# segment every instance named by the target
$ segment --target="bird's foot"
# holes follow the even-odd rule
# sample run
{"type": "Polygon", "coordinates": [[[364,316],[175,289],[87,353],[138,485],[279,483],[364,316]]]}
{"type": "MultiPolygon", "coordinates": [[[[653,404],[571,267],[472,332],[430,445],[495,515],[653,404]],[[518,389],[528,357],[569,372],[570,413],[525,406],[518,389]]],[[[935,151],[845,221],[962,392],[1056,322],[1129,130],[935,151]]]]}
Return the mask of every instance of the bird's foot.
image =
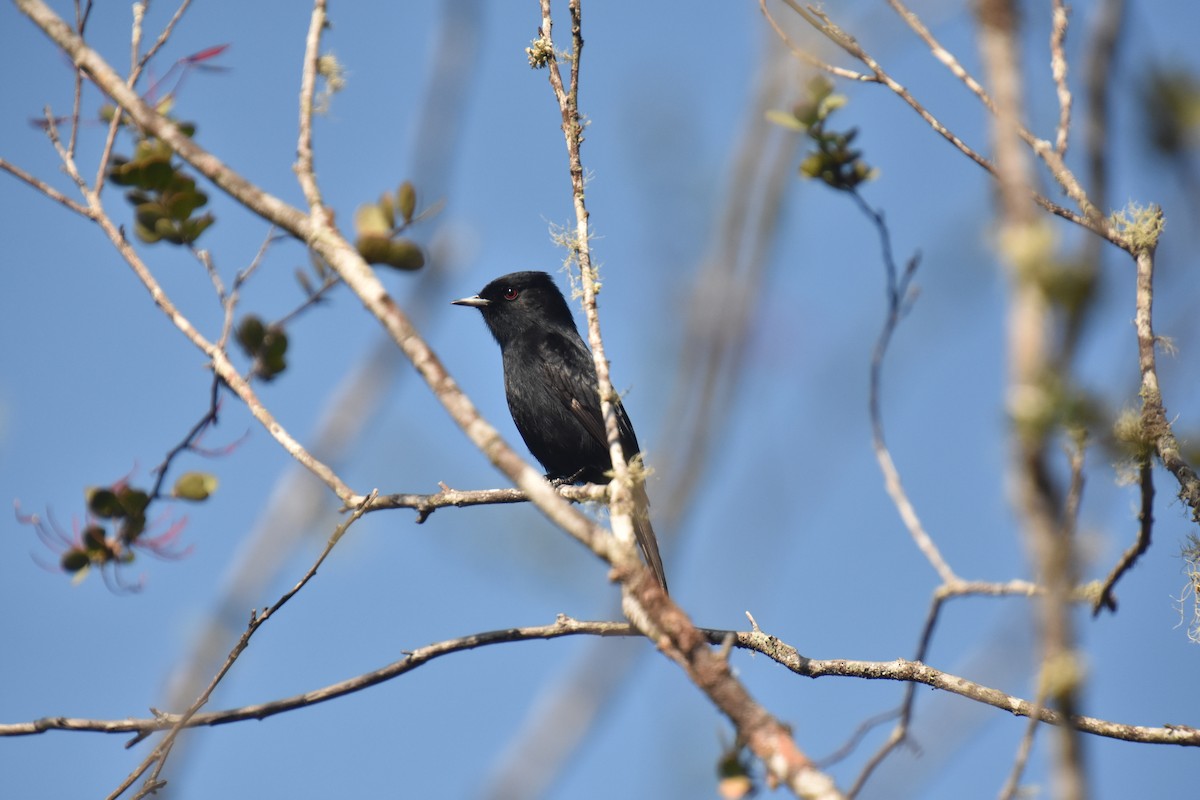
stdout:
{"type": "Polygon", "coordinates": [[[567,476],[562,475],[554,476],[547,474],[546,478],[555,489],[565,485],[573,485],[579,482],[586,470],[581,469],[571,475],[567,476]]]}

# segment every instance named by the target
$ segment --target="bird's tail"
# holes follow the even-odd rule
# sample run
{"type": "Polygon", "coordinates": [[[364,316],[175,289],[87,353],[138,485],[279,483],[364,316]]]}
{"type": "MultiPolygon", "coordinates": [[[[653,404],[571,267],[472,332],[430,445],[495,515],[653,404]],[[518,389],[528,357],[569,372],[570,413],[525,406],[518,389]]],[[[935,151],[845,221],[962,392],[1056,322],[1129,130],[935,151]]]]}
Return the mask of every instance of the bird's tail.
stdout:
{"type": "Polygon", "coordinates": [[[649,508],[649,499],[643,484],[637,482],[633,490],[634,509],[632,516],[633,526],[636,538],[647,563],[665,592],[668,592],[666,577],[654,530],[650,521],[649,508]]]}

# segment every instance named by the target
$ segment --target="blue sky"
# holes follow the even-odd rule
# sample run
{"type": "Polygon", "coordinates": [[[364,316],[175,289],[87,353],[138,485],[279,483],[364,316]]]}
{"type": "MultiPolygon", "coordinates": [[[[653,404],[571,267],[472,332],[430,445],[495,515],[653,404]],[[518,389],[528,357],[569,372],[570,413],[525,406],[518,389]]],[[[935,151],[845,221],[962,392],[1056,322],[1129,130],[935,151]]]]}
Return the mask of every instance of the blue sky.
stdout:
{"type": "MultiPolygon", "coordinates": [[[[716,454],[664,554],[675,598],[703,626],[746,628],[744,612],[810,657],[888,660],[912,655],[936,576],[915,550],[886,495],[871,453],[865,389],[870,353],[883,313],[882,269],[873,232],[846,198],[793,178],[727,420],[708,433],[716,454]]],[[[558,268],[563,256],[547,231],[572,219],[559,117],[543,73],[530,71],[523,54],[539,23],[535,3],[482,4],[438,44],[439,3],[334,4],[327,44],[347,69],[348,84],[316,126],[317,174],[338,219],[430,165],[415,136],[432,64],[463,67],[469,87],[449,108],[453,165],[431,193],[446,205],[418,234],[448,254],[434,276],[385,275],[388,286],[483,413],[523,452],[503,399],[499,354],[477,313],[448,305],[506,271],[558,268]]],[[[329,795],[486,797],[508,746],[560,677],[605,648],[638,650],[636,665],[548,793],[556,797],[709,797],[726,723],[675,667],[644,642],[561,640],[491,647],[442,659],[398,680],[316,708],[195,734],[167,770],[176,798],[329,795]]],[[[660,463],[695,266],[711,244],[767,30],[754,3],[712,3],[684,18],[675,4],[589,3],[581,107],[591,122],[584,150],[608,357],[651,463],[660,463]]],[[[991,251],[987,178],[883,89],[851,86],[844,115],[880,176],[865,196],[886,213],[900,254],[921,250],[920,300],[898,333],[886,368],[884,411],[890,443],[911,497],[948,560],[963,577],[997,580],[1030,576],[1003,482],[1006,448],[1003,406],[1005,282],[991,251]]],[[[205,410],[208,381],[202,358],[164,318],[97,230],[7,176],[0,180],[0,234],[9,276],[0,311],[0,493],[69,524],[82,511],[84,487],[147,474],[205,410]]],[[[78,587],[34,562],[53,558],[15,519],[0,527],[1,723],[55,715],[122,719],[159,705],[199,630],[215,616],[225,624],[217,650],[231,647],[252,608],[270,604],[306,570],[335,523],[332,509],[295,544],[246,555],[288,458],[231,398],[209,446],[245,439],[230,456],[180,462],[219,475],[221,488],[206,505],[185,508],[190,556],[177,563],[140,559],[127,575],[146,579],[141,594],[113,595],[95,575],[78,587]],[[253,595],[221,606],[236,564],[262,578],[253,595]]],[[[420,527],[409,510],[372,516],[355,527],[308,587],[260,631],[210,706],[241,706],[318,688],[400,659],[404,650],[481,630],[614,615],[616,594],[600,564],[525,506],[439,511],[420,527]]],[[[298,75],[308,17],[305,3],[199,4],[188,13],[161,64],[224,42],[223,73],[190,75],[176,107],[203,145],[289,203],[302,201],[293,173],[298,75]]],[[[1185,586],[1177,544],[1193,528],[1161,471],[1154,547],[1119,587],[1120,614],[1078,618],[1089,669],[1085,713],[1143,725],[1198,724],[1195,660],[1172,599],[1185,586]]],[[[1200,14],[1190,2],[1132,4],[1115,92],[1113,202],[1161,202],[1169,218],[1160,253],[1158,328],[1180,347],[1162,366],[1165,397],[1183,435],[1198,428],[1195,236],[1179,180],[1142,154],[1136,90],[1150,63],[1200,68],[1192,40],[1200,14]]],[[[338,467],[356,490],[413,491],[504,485],[404,364],[387,374],[384,406],[338,467]]],[[[992,797],[1002,786],[1025,721],[921,689],[916,713],[922,756],[895,755],[866,796],[992,797]]],[[[259,391],[289,431],[308,441],[345,377],[378,343],[377,326],[345,290],[291,327],[290,371],[259,391]]],[[[50,145],[29,119],[70,110],[71,70],[43,37],[8,4],[0,6],[0,66],[3,70],[0,155],[68,190],[50,145]]],[[[898,704],[901,685],[797,678],[766,659],[738,653],[733,662],[754,695],[795,729],[799,745],[817,758],[835,750],[865,718],[898,704]]],[[[7,797],[103,797],[149,750],[115,735],[54,733],[0,741],[0,772],[7,797]]],[[[932,665],[1029,698],[1034,654],[1026,601],[966,599],[948,609],[928,659],[932,665]]],[[[986,121],[969,96],[892,17],[863,2],[829,10],[963,137],[986,149],[986,121]]],[[[1114,407],[1137,403],[1132,264],[1109,252],[1099,309],[1080,359],[1085,381],[1114,407]]],[[[1096,798],[1179,796],[1194,783],[1195,755],[1187,750],[1086,739],[1096,798]]],[[[1094,450],[1080,528],[1088,578],[1103,575],[1133,535],[1136,495],[1094,450]]],[[[168,292],[210,334],[221,318],[208,281],[193,260],[160,247],[140,248],[168,292]]],[[[291,274],[307,260],[298,244],[280,243],[244,292],[242,309],[277,318],[302,299],[291,274]]],[[[202,239],[226,277],[249,262],[267,231],[212,190],[217,223],[202,239]]],[[[1037,59],[1048,25],[1030,8],[1032,127],[1048,136],[1056,113],[1050,76],[1037,59]]],[[[923,10],[934,32],[977,73],[970,13],[941,3],[923,10]]],[[[98,4],[89,37],[118,68],[128,62],[128,12],[98,4]]],[[[1068,52],[1078,71],[1092,4],[1077,6],[1068,52]]],[[[844,788],[887,730],[879,729],[852,759],[831,769],[844,788]]],[[[1041,732],[1027,782],[1047,786],[1047,731],[1041,732]]],[[[94,164],[104,128],[82,130],[83,163],[94,164]]],[[[128,220],[129,209],[113,190],[105,197],[115,217],[128,220]]],[[[285,511],[315,489],[282,498],[285,511]]],[[[171,12],[155,5],[151,30],[171,12]]],[[[1079,235],[1060,225],[1064,249],[1079,235]]]]}

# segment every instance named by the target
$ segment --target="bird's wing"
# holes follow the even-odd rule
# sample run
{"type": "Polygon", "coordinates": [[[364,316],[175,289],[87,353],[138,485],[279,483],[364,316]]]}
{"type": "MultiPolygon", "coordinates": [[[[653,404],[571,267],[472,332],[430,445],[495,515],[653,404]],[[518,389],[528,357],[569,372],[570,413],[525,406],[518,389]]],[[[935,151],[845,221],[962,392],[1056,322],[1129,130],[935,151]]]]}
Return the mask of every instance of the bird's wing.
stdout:
{"type": "MultiPolygon", "coordinates": [[[[591,353],[577,335],[572,337],[553,333],[542,342],[543,377],[550,392],[567,406],[571,414],[604,452],[608,451],[608,439],[603,422],[591,353]]],[[[643,483],[638,482],[634,489],[634,508],[632,520],[636,538],[647,562],[663,589],[667,592],[667,584],[663,565],[649,514],[649,499],[643,483]]],[[[630,421],[622,403],[617,399],[615,406],[622,449],[627,460],[631,459],[640,449],[630,421]]]]}
{"type": "MultiPolygon", "coordinates": [[[[545,340],[543,361],[545,378],[556,397],[560,399],[592,438],[606,449],[608,441],[600,406],[591,353],[579,338],[555,334],[545,340]]],[[[627,459],[632,458],[640,449],[630,421],[621,402],[617,400],[615,409],[622,448],[627,459]]]]}

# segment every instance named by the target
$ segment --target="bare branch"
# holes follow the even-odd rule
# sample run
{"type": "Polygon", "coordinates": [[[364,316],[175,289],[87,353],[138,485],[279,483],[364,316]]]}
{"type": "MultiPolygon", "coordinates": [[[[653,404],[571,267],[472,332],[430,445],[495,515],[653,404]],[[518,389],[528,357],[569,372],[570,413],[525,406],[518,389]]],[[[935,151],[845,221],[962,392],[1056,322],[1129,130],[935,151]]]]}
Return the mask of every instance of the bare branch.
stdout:
{"type": "Polygon", "coordinates": [[[1059,158],[1064,157],[1067,151],[1072,107],[1072,96],[1067,80],[1068,67],[1064,49],[1064,44],[1067,32],[1069,10],[1063,0],[1052,0],[1052,19],[1050,45],[1051,59],[1051,70],[1056,90],[1060,111],[1054,150],[1059,158]]]}
{"type": "Polygon", "coordinates": [[[326,215],[320,191],[315,178],[312,143],[313,101],[318,73],[318,65],[321,36],[327,23],[325,0],[314,0],[307,37],[303,63],[300,98],[299,128],[295,171],[315,223],[321,225],[326,215]]]}
{"type": "Polygon", "coordinates": [[[191,4],[192,0],[181,0],[180,4],[155,41],[142,57],[138,57],[135,48],[134,55],[136,65],[132,73],[131,87],[136,82],[137,78],[150,62],[165,45],[191,4]]]}
{"type": "Polygon", "coordinates": [[[1153,524],[1153,501],[1155,493],[1153,482],[1153,466],[1148,457],[1142,464],[1139,470],[1139,481],[1141,497],[1141,505],[1138,517],[1138,529],[1134,543],[1126,549],[1102,584],[1099,594],[1093,603],[1092,610],[1094,616],[1099,614],[1102,609],[1107,608],[1115,613],[1118,604],[1113,593],[1116,584],[1147,550],[1150,544],[1153,524]]]}
{"type": "MultiPolygon", "coordinates": [[[[760,630],[736,632],[719,629],[697,629],[708,645],[719,646],[733,633],[735,648],[759,652],[798,675],[812,678],[835,677],[912,682],[948,692],[1020,716],[1034,716],[1044,722],[1061,727],[1065,719],[1052,709],[1037,709],[1035,703],[930,667],[919,662],[900,659],[884,662],[839,659],[821,660],[806,658],[788,644],[760,630]]],[[[605,621],[580,621],[561,614],[555,623],[543,626],[506,628],[443,641],[408,652],[404,659],[348,680],[288,698],[216,712],[197,713],[188,720],[186,727],[211,726],[267,717],[324,702],[373,686],[407,673],[443,656],[496,644],[579,635],[606,636],[640,636],[640,632],[629,623],[605,621]]],[[[158,730],[170,730],[179,720],[180,715],[165,714],[145,719],[102,720],[50,717],[29,722],[0,724],[0,737],[36,735],[51,730],[145,735],[158,730]]],[[[1200,729],[1182,724],[1151,727],[1126,724],[1078,715],[1070,720],[1073,727],[1083,733],[1132,742],[1200,747],[1200,729]]]]}
{"type": "Polygon", "coordinates": [[[760,10],[781,41],[785,44],[795,57],[818,69],[838,77],[859,82],[880,82],[878,77],[857,72],[833,65],[818,58],[794,43],[771,14],[766,5],[766,0],[759,0],[760,10]]]}
{"type": "Polygon", "coordinates": [[[1020,785],[1020,781],[1026,766],[1044,707],[1046,681],[1040,681],[1035,699],[1033,712],[1029,716],[1029,720],[1025,732],[1020,740],[1012,768],[998,796],[1000,800],[1013,800],[1017,795],[1020,785]]]}
{"type": "MultiPolygon", "coordinates": [[[[465,491],[452,489],[441,482],[441,491],[433,494],[399,494],[381,495],[366,508],[367,512],[398,508],[411,508],[417,511],[417,523],[422,523],[437,509],[450,506],[457,507],[528,502],[529,498],[525,491],[515,488],[492,489],[465,491]]],[[[559,495],[574,502],[603,502],[608,499],[609,485],[586,484],[582,485],[563,485],[554,488],[559,495]]]]}
{"type": "Polygon", "coordinates": [[[45,182],[5,159],[0,158],[0,170],[4,170],[24,182],[50,199],[61,204],[75,213],[89,219],[94,219],[94,212],[90,209],[65,195],[45,182]]]}
{"type": "MultiPolygon", "coordinates": [[[[1200,477],[1182,456],[1179,444],[1171,428],[1159,386],[1156,362],[1157,341],[1152,325],[1154,249],[1150,247],[1137,253],[1137,283],[1135,325],[1138,347],[1142,405],[1141,416],[1144,436],[1153,443],[1156,451],[1163,464],[1176,478],[1180,486],[1178,496],[1192,511],[1192,520],[1200,523],[1200,477]]],[[[1161,209],[1153,211],[1161,225],[1161,209]]]]}

